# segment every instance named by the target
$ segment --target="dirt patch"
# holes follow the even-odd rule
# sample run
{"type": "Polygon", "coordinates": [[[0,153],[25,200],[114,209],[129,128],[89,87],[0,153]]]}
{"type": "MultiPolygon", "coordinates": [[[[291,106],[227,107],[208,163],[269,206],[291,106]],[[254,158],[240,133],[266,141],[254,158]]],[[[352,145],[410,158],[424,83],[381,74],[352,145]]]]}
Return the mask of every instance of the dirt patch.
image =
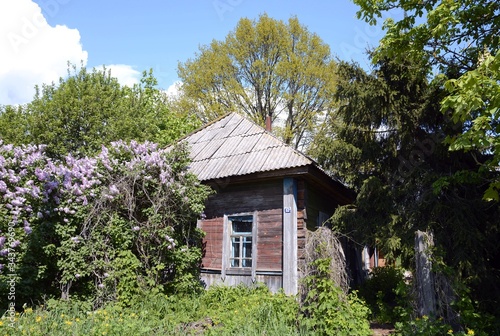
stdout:
{"type": "Polygon", "coordinates": [[[375,336],[386,336],[391,334],[394,333],[395,330],[393,326],[388,324],[382,324],[374,323],[370,323],[370,328],[372,331],[372,335],[375,336]]]}

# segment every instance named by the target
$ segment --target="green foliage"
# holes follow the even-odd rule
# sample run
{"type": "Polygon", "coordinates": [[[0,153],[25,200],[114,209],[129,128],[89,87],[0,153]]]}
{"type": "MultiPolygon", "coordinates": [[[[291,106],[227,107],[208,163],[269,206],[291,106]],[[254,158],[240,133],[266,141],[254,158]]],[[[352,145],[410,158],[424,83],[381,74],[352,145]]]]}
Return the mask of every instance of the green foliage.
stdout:
{"type": "Polygon", "coordinates": [[[369,309],[365,306],[364,302],[359,299],[355,291],[346,296],[343,292],[328,276],[330,269],[330,260],[326,259],[318,259],[312,263],[317,270],[317,274],[309,275],[304,278],[305,284],[308,289],[307,294],[302,303],[301,308],[300,323],[302,328],[308,332],[313,334],[324,335],[371,335],[368,321],[369,309]]]}
{"type": "Polygon", "coordinates": [[[198,118],[179,109],[171,110],[169,98],[157,86],[157,81],[152,72],[144,71],[140,83],[130,87],[120,85],[106,68],[89,71],[82,65],[79,69],[74,65],[69,65],[67,78],[60,78],[59,83],[43,84],[41,88],[36,88],[36,94],[30,103],[19,107],[7,106],[0,107],[0,137],[4,142],[18,145],[23,144],[47,144],[47,152],[51,157],[60,159],[70,153],[79,157],[96,155],[100,150],[102,145],[108,145],[113,141],[122,140],[151,141],[163,146],[169,145],[182,136],[192,131],[200,125],[198,118]]]}
{"type": "Polygon", "coordinates": [[[370,309],[372,314],[372,319],[382,323],[389,323],[393,324],[398,321],[403,317],[407,317],[411,314],[410,299],[408,294],[409,286],[404,281],[404,273],[402,269],[390,266],[374,268],[369,277],[364,283],[360,285],[358,293],[360,297],[364,300],[370,309]]]}
{"type": "Polygon", "coordinates": [[[426,316],[421,317],[423,318],[417,318],[413,320],[406,322],[400,322],[396,323],[396,330],[395,334],[403,336],[412,335],[423,335],[427,336],[444,335],[464,335],[461,333],[455,334],[452,328],[441,320],[434,320],[426,316]]]}
{"type": "Polygon", "coordinates": [[[340,105],[338,111],[330,116],[316,139],[310,153],[329,170],[351,185],[358,192],[354,204],[339,207],[333,217],[333,225],[339,232],[349,232],[351,238],[357,242],[377,246],[389,260],[399,259],[406,269],[413,269],[414,232],[418,230],[431,230],[443,262],[457,272],[453,274],[473,289],[474,296],[484,311],[497,314],[498,288],[495,284],[498,280],[498,264],[494,261],[500,254],[497,242],[500,235],[500,207],[482,200],[486,189],[485,182],[491,178],[491,172],[477,170],[478,163],[483,164],[491,158],[489,154],[473,148],[467,153],[449,150],[443,141],[448,135],[457,133],[457,124],[442,114],[440,102],[447,92],[443,91],[444,80],[429,82],[424,68],[409,62],[398,63],[393,60],[383,60],[378,63],[370,75],[355,65],[340,63],[337,96],[340,105]]]}
{"type": "Polygon", "coordinates": [[[324,111],[330,108],[331,97],[335,78],[334,65],[329,48],[318,36],[308,31],[296,18],[292,18],[286,23],[262,15],[255,21],[245,18],[239,21],[234,31],[229,34],[224,41],[214,41],[208,46],[203,46],[195,58],[179,64],[178,74],[183,83],[181,90],[185,107],[196,111],[206,122],[231,111],[237,111],[247,115],[256,122],[263,125],[268,115],[274,120],[279,117],[286,122],[284,128],[278,128],[276,124],[274,129],[283,139],[287,143],[297,147],[307,140],[309,133],[314,132],[316,125],[324,111]]]}
{"type": "Polygon", "coordinates": [[[357,16],[372,24],[383,16],[387,18],[384,23],[386,34],[382,39],[376,51],[376,61],[386,57],[393,59],[399,62],[410,59],[414,62],[428,61],[449,70],[463,72],[474,68],[479,55],[485,47],[492,51],[496,51],[500,45],[499,22],[500,6],[497,0],[457,0],[453,1],[441,0],[432,0],[423,2],[418,0],[401,1],[397,0],[356,0],[353,2],[360,6],[357,16]]]}
{"type": "Polygon", "coordinates": [[[128,307],[114,301],[97,310],[92,310],[92,303],[88,301],[69,301],[49,300],[45,305],[33,309],[25,308],[23,313],[17,315],[13,329],[9,324],[9,320],[5,318],[1,319],[0,332],[6,332],[10,335],[22,335],[26,333],[37,335],[49,334],[54,335],[139,335],[193,335],[197,334],[212,335],[299,335],[296,325],[298,305],[295,299],[281,294],[271,294],[265,286],[259,284],[253,288],[243,286],[233,287],[214,287],[196,295],[179,295],[167,296],[157,293],[146,293],[140,296],[135,296],[128,307]]]}
{"type": "Polygon", "coordinates": [[[500,52],[494,56],[486,53],[476,69],[468,72],[457,79],[451,79],[445,83],[446,88],[450,94],[442,102],[442,111],[447,114],[451,109],[453,121],[467,125],[464,130],[448,136],[446,140],[450,145],[450,150],[462,150],[466,151],[477,150],[481,152],[491,154],[491,158],[481,164],[481,169],[491,173],[490,184],[484,195],[485,200],[491,200],[500,201],[499,195],[500,185],[500,174],[498,170],[500,166],[500,68],[500,52]]]}

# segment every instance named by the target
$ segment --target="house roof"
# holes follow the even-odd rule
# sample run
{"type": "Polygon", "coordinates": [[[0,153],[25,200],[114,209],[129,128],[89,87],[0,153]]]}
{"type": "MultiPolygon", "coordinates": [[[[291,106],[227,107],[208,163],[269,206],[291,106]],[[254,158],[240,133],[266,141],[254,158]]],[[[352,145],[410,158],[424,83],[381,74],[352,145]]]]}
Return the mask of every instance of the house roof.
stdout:
{"type": "Polygon", "coordinates": [[[202,181],[217,179],[233,176],[242,176],[254,173],[286,169],[311,165],[315,165],[314,161],[285,143],[257,124],[236,113],[231,113],[196,131],[184,138],[191,147],[191,170],[202,181]]]}

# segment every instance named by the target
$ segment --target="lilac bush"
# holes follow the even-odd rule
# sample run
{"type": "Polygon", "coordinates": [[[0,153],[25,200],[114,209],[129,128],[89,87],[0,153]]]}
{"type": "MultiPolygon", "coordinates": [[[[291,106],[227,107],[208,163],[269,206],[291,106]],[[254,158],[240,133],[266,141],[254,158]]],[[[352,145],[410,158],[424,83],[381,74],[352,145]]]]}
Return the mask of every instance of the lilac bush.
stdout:
{"type": "Polygon", "coordinates": [[[132,295],[146,289],[167,290],[192,290],[197,286],[196,270],[202,254],[198,244],[202,233],[196,229],[196,219],[202,211],[204,202],[210,191],[188,172],[188,148],[180,145],[174,148],[159,149],[157,144],[119,141],[103,148],[97,157],[76,158],[68,154],[62,161],[52,160],[45,155],[45,147],[30,145],[16,147],[0,142],[0,277],[6,277],[9,272],[17,275],[20,286],[24,283],[32,285],[42,281],[45,286],[50,283],[51,288],[41,288],[39,295],[58,291],[63,298],[69,298],[70,294],[86,295],[94,298],[97,305],[109,299],[129,300],[132,295]]]}

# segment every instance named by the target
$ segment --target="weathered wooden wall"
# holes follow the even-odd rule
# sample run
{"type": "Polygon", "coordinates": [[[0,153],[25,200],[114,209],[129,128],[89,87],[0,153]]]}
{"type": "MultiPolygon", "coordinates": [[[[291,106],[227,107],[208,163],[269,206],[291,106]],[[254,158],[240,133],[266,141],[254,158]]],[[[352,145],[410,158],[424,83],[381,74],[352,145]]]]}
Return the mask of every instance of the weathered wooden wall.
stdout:
{"type": "Polygon", "coordinates": [[[324,193],[320,191],[311,184],[306,184],[306,209],[307,217],[306,224],[308,229],[313,230],[317,227],[319,215],[321,211],[326,214],[328,218],[332,216],[336,209],[338,205],[333,198],[324,193]]]}
{"type": "Polygon", "coordinates": [[[203,251],[202,268],[220,270],[222,265],[222,255],[223,233],[223,218],[214,218],[212,219],[206,219],[202,221],[200,227],[206,234],[203,240],[203,251]]]}
{"type": "MultiPolygon", "coordinates": [[[[249,286],[254,284],[251,277],[249,276],[227,275],[223,281],[221,278],[220,273],[208,272],[202,269],[201,278],[207,288],[211,286],[216,285],[235,286],[239,284],[245,284],[249,286]]],[[[265,283],[272,293],[276,293],[283,287],[282,278],[281,274],[269,274],[257,273],[255,283],[265,283]]]]}
{"type": "Polygon", "coordinates": [[[221,270],[222,264],[222,250],[224,215],[232,215],[257,211],[257,255],[253,256],[257,271],[282,271],[282,216],[283,198],[282,193],[283,187],[281,178],[272,180],[246,183],[232,184],[218,190],[218,193],[210,197],[206,205],[205,213],[206,219],[201,222],[201,227],[206,233],[204,240],[204,253],[202,264],[202,269],[221,270]]]}
{"type": "Polygon", "coordinates": [[[298,179],[297,184],[297,231],[298,261],[298,266],[300,270],[304,261],[304,251],[306,239],[307,229],[306,224],[307,214],[305,209],[306,203],[306,196],[307,192],[306,187],[306,183],[303,179],[298,179]]]}

